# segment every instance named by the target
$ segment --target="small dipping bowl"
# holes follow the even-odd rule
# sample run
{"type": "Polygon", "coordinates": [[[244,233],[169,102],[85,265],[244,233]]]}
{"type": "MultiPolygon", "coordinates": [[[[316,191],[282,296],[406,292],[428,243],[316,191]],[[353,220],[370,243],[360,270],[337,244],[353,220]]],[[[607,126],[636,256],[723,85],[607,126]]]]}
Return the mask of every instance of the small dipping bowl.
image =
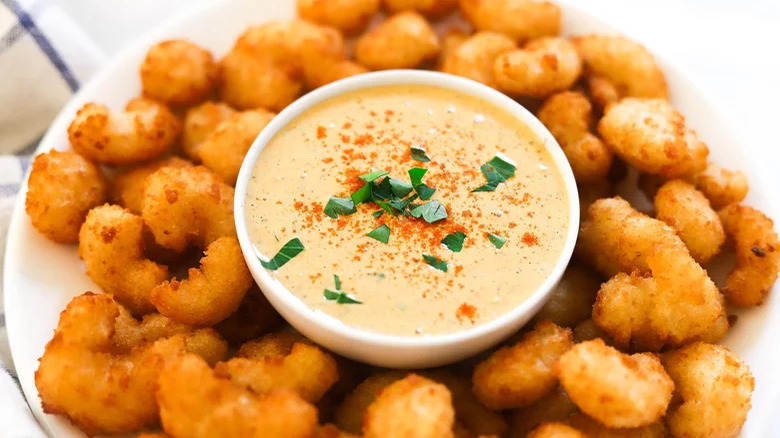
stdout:
{"type": "Polygon", "coordinates": [[[358,361],[390,368],[422,368],[439,366],[461,360],[493,346],[516,332],[535,315],[544,304],[562,276],[574,250],[579,226],[579,200],[574,176],[566,158],[553,136],[535,116],[511,98],[489,87],[475,81],[443,73],[414,70],[392,70],[358,75],[340,80],[315,90],[297,100],[282,111],[269,123],[256,139],[246,155],[237,179],[234,204],[234,215],[239,242],[247,264],[256,282],[275,309],[297,330],[320,345],[336,353],[358,361]],[[448,89],[478,98],[504,110],[528,126],[535,135],[542,140],[564,182],[569,210],[568,228],[564,245],[553,269],[543,283],[522,303],[496,318],[477,326],[452,333],[427,335],[417,337],[381,334],[350,326],[323,312],[314,311],[261,265],[257,257],[258,252],[250,238],[245,217],[245,205],[247,188],[255,163],[266,145],[283,128],[314,105],[351,91],[391,85],[422,85],[448,89]]]}

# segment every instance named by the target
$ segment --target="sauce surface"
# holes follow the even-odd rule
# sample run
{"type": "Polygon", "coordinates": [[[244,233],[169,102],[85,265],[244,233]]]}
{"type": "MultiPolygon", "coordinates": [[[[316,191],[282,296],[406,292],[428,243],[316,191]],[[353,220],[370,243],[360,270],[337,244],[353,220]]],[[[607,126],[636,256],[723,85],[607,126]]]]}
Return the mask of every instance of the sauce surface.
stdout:
{"type": "Polygon", "coordinates": [[[456,332],[490,321],[516,307],[538,288],[551,272],[565,245],[569,216],[565,183],[543,144],[526,125],[498,107],[477,98],[451,90],[426,86],[385,86],[354,91],[313,106],[285,127],[269,142],[255,163],[247,190],[245,212],[249,235],[258,252],[272,258],[288,240],[299,238],[306,249],[272,274],[314,311],[324,312],[351,326],[378,333],[411,336],[456,332]],[[437,190],[430,199],[439,201],[446,209],[448,218],[431,223],[401,213],[396,218],[384,211],[378,218],[372,214],[383,209],[373,202],[359,203],[355,213],[331,218],[323,210],[331,196],[347,198],[366,183],[357,177],[376,170],[390,171],[388,177],[410,182],[409,169],[427,168],[422,182],[437,190]],[[490,192],[470,192],[487,183],[479,168],[501,152],[516,165],[515,175],[490,192]],[[325,290],[335,291],[334,274],[339,276],[342,291],[363,304],[340,303],[325,298],[325,290]],[[440,241],[458,230],[466,235],[461,252],[453,252],[440,241]],[[379,242],[366,234],[384,224],[391,230],[388,243],[379,242]],[[447,263],[447,273],[435,268],[423,260],[424,253],[447,263]],[[411,157],[411,148],[422,148],[431,161],[419,162],[411,157]],[[488,232],[508,239],[499,250],[488,238],[488,232]]]}

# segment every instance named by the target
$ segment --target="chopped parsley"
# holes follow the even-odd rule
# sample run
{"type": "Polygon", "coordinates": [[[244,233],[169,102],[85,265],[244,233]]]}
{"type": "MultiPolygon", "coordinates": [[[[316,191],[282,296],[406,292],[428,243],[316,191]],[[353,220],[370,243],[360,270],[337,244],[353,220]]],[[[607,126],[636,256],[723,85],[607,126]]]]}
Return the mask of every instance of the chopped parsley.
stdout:
{"type": "Polygon", "coordinates": [[[351,198],[343,198],[331,196],[323,210],[326,215],[334,219],[338,218],[339,215],[349,215],[356,212],[355,204],[351,198]]]}
{"type": "Polygon", "coordinates": [[[334,281],[336,290],[341,290],[341,282],[339,277],[337,276],[339,275],[334,274],[334,281]]]}
{"type": "Polygon", "coordinates": [[[396,197],[401,198],[405,197],[413,190],[413,186],[405,181],[393,178],[389,178],[389,184],[392,192],[396,197]]]}
{"type": "Polygon", "coordinates": [[[434,268],[447,273],[448,268],[446,262],[437,258],[434,256],[426,254],[423,254],[423,258],[426,263],[434,268]]]}
{"type": "Polygon", "coordinates": [[[430,158],[426,155],[426,153],[425,149],[421,148],[411,147],[411,158],[416,161],[423,162],[431,162],[430,158]]]}
{"type": "Polygon", "coordinates": [[[393,217],[397,217],[397,214],[392,206],[387,202],[376,200],[374,202],[385,211],[392,215],[393,217]]]}
{"type": "Polygon", "coordinates": [[[429,200],[437,189],[432,188],[422,182],[423,177],[427,171],[427,169],[421,168],[413,168],[408,171],[410,178],[412,186],[422,200],[429,200]]]}
{"type": "Polygon", "coordinates": [[[392,188],[390,182],[391,178],[385,177],[378,185],[375,181],[373,184],[372,193],[372,200],[383,199],[390,199],[392,195],[392,188]]]}
{"type": "Polygon", "coordinates": [[[506,243],[507,239],[507,238],[502,237],[493,233],[487,233],[488,240],[498,249],[502,248],[502,246],[506,243]]]}
{"type": "Polygon", "coordinates": [[[418,218],[422,217],[427,223],[433,223],[448,217],[448,214],[444,206],[437,200],[433,200],[413,207],[410,212],[413,217],[418,218]]]}
{"type": "Polygon", "coordinates": [[[472,190],[472,192],[480,192],[495,191],[499,184],[516,175],[515,174],[516,167],[512,161],[503,154],[499,153],[492,159],[480,167],[481,170],[487,181],[486,184],[476,189],[472,190]]]}
{"type": "Polygon", "coordinates": [[[285,244],[283,246],[275,256],[268,261],[264,261],[258,257],[261,264],[264,268],[271,270],[276,270],[285,264],[304,250],[304,246],[299,238],[293,238],[285,244]]]}
{"type": "Polygon", "coordinates": [[[379,218],[384,212],[384,210],[379,210],[371,214],[375,218],[379,218]]]}
{"type": "Polygon", "coordinates": [[[388,243],[390,235],[391,229],[386,225],[384,224],[376,228],[367,234],[367,236],[379,241],[383,243],[388,243]]]}
{"type": "Polygon", "coordinates": [[[369,200],[372,198],[372,194],[371,183],[367,183],[364,185],[350,196],[352,200],[354,205],[356,205],[369,200]]]}
{"type": "Polygon", "coordinates": [[[384,170],[376,170],[378,171],[373,171],[367,174],[359,176],[359,180],[360,179],[368,183],[372,182],[381,177],[385,176],[389,174],[389,172],[384,170]]]}
{"type": "Polygon", "coordinates": [[[416,186],[422,183],[422,179],[428,169],[422,168],[411,168],[408,172],[412,186],[416,186]]]}
{"type": "Polygon", "coordinates": [[[422,183],[414,187],[414,189],[422,200],[429,200],[432,196],[436,190],[436,189],[430,187],[423,183],[422,183]]]}
{"type": "Polygon", "coordinates": [[[342,291],[341,290],[341,283],[340,279],[338,275],[334,275],[334,280],[336,291],[328,289],[324,289],[324,295],[325,299],[331,301],[335,301],[340,304],[362,304],[362,302],[342,291]]]}
{"type": "Polygon", "coordinates": [[[449,234],[442,239],[441,242],[443,244],[449,249],[454,252],[460,252],[462,249],[466,235],[460,231],[454,232],[456,233],[449,234]]]}

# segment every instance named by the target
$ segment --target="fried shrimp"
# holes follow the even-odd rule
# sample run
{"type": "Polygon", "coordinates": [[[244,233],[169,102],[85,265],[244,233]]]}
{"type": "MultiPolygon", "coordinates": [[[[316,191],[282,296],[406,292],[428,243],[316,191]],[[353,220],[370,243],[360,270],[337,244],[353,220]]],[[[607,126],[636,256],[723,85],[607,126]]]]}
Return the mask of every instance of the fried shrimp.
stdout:
{"type": "Polygon", "coordinates": [[[177,321],[190,325],[209,326],[221,321],[236,311],[253,282],[250,272],[243,258],[239,244],[235,237],[221,237],[209,244],[200,263],[200,268],[190,268],[187,279],[166,281],[151,289],[150,300],[160,313],[177,321]]]}
{"type": "Polygon", "coordinates": [[[742,172],[729,170],[709,161],[704,170],[694,175],[692,179],[697,189],[703,193],[709,200],[713,209],[720,209],[732,203],[741,202],[747,194],[749,188],[746,177],[742,172]]]}
{"type": "Polygon", "coordinates": [[[197,154],[203,164],[219,176],[227,183],[231,185],[235,184],[244,157],[255,139],[266,125],[274,118],[275,114],[266,110],[251,110],[234,114],[218,125],[199,145],[197,154]]]}
{"type": "Polygon", "coordinates": [[[549,320],[558,325],[571,328],[590,318],[593,304],[601,284],[601,280],[593,271],[575,264],[570,264],[560,281],[549,297],[547,302],[535,317],[537,321],[549,320]]]}
{"type": "Polygon", "coordinates": [[[32,163],[25,202],[25,208],[33,226],[46,237],[58,243],[77,243],[79,230],[90,209],[105,202],[109,185],[107,180],[98,166],[76,153],[53,150],[36,156],[32,163]]]}
{"type": "Polygon", "coordinates": [[[339,31],[331,27],[318,25],[309,21],[298,19],[278,20],[251,27],[241,34],[235,44],[235,48],[249,50],[257,56],[269,57],[271,61],[280,65],[294,68],[300,70],[303,63],[310,61],[309,56],[338,57],[344,55],[345,50],[343,37],[339,31]]]}
{"type": "Polygon", "coordinates": [[[681,180],[672,180],[664,184],[657,192],[654,198],[654,206],[657,219],[661,220],[675,229],[678,235],[688,248],[693,258],[700,264],[705,264],[720,252],[721,247],[725,240],[725,235],[721,221],[717,213],[711,208],[708,199],[692,185],[681,180]]]}
{"type": "Polygon", "coordinates": [[[445,370],[438,370],[424,373],[423,376],[446,386],[450,392],[457,422],[461,423],[472,433],[477,436],[504,436],[508,428],[506,421],[502,415],[487,408],[476,398],[471,388],[471,383],[469,379],[445,370]]]}
{"type": "Polygon", "coordinates": [[[544,423],[536,429],[530,432],[527,436],[529,438],[586,438],[586,436],[576,429],[562,423],[555,422],[553,423],[544,423]]]}
{"type": "Polygon", "coordinates": [[[203,141],[216,129],[218,125],[230,117],[235,111],[229,105],[219,102],[205,102],[202,104],[188,109],[185,115],[181,140],[181,150],[186,157],[195,161],[199,160],[198,150],[203,141]]]}
{"type": "Polygon", "coordinates": [[[93,103],[86,103],[78,112],[68,128],[69,140],[76,152],[91,160],[107,165],[127,165],[149,160],[161,155],[172,148],[181,130],[181,124],[177,118],[165,105],[147,98],[137,98],[130,101],[122,113],[114,112],[104,105],[93,103]]]}
{"type": "Polygon", "coordinates": [[[127,433],[156,424],[158,416],[154,393],[157,376],[164,363],[184,352],[184,339],[179,336],[150,343],[137,345],[128,350],[120,351],[113,345],[112,339],[121,308],[110,296],[93,294],[88,292],[73,299],[62,313],[53,338],[47,345],[35,375],[35,383],[42,401],[43,410],[47,413],[64,415],[88,435],[127,433]]]}
{"type": "Polygon", "coordinates": [[[458,7],[458,0],[383,0],[382,3],[385,9],[392,13],[396,13],[409,10],[414,10],[432,18],[439,18],[452,12],[458,7]]]}
{"type": "Polygon", "coordinates": [[[569,417],[577,411],[577,407],[568,397],[562,388],[559,386],[552,391],[529,406],[512,411],[510,426],[509,438],[525,438],[529,432],[544,423],[551,422],[566,422],[569,417]]]}
{"type": "Polygon", "coordinates": [[[606,143],[620,157],[641,172],[660,175],[667,178],[673,178],[691,175],[704,170],[709,152],[707,145],[700,141],[694,132],[686,128],[684,116],[677,111],[665,100],[659,99],[626,98],[606,109],[603,117],[598,124],[598,131],[606,143]]]}
{"type": "Polygon", "coordinates": [[[647,256],[656,244],[665,243],[684,247],[683,243],[672,228],[663,222],[645,215],[637,211],[626,201],[619,197],[596,200],[589,208],[587,218],[581,225],[577,246],[577,253],[581,260],[591,263],[600,273],[608,277],[620,272],[632,272],[635,268],[642,272],[648,272],[647,256]]]}
{"type": "Polygon", "coordinates": [[[499,33],[486,31],[473,34],[443,56],[441,71],[475,80],[494,88],[498,87],[493,75],[493,66],[496,58],[502,54],[517,49],[516,43],[508,37],[499,33]]]}
{"type": "Polygon", "coordinates": [[[237,357],[216,365],[215,372],[217,376],[229,379],[237,385],[248,388],[256,394],[266,394],[284,388],[293,390],[306,400],[313,403],[319,401],[322,397],[339,378],[335,359],[329,354],[314,346],[303,343],[295,343],[289,354],[283,357],[274,356],[255,359],[237,357]]]}
{"type": "Polygon", "coordinates": [[[495,58],[493,69],[493,74],[499,90],[511,95],[543,98],[554,93],[565,90],[572,86],[579,77],[582,71],[582,63],[573,45],[567,39],[555,37],[545,37],[532,40],[521,49],[504,53],[495,58]]]}
{"type": "Polygon", "coordinates": [[[124,207],[132,213],[140,215],[142,211],[143,201],[143,188],[147,177],[161,168],[166,167],[180,168],[193,166],[191,162],[177,157],[171,157],[159,160],[135,167],[123,173],[118,174],[114,177],[111,197],[113,202],[124,207]]]}
{"type": "Polygon", "coordinates": [[[267,108],[274,111],[280,111],[299,97],[303,90],[303,82],[300,71],[293,67],[276,63],[270,57],[256,54],[248,49],[236,47],[227,54],[220,62],[220,99],[233,107],[246,110],[260,108],[267,108]]]}
{"type": "Polygon", "coordinates": [[[598,108],[598,109],[603,111],[608,105],[619,101],[621,98],[620,94],[615,85],[607,79],[598,76],[586,75],[586,84],[588,93],[591,100],[598,108]]]}
{"type": "Polygon", "coordinates": [[[534,38],[559,35],[561,24],[561,12],[558,6],[548,1],[528,0],[460,0],[460,10],[464,17],[479,31],[492,31],[501,33],[521,42],[534,38]]]}
{"type": "Polygon", "coordinates": [[[366,27],[379,8],[380,0],[297,0],[297,10],[300,17],[306,20],[335,28],[347,34],[352,34],[360,31],[366,27]]]}
{"type": "Polygon", "coordinates": [[[556,373],[572,401],[584,412],[608,427],[640,427],[649,425],[659,420],[663,415],[671,399],[674,384],[655,355],[648,353],[626,355],[597,339],[577,344],[561,357],[555,367],[556,373]]]}
{"type": "Polygon", "coordinates": [[[90,211],[79,233],[79,255],[85,262],[87,275],[99,286],[136,315],[155,311],[150,299],[151,290],[168,278],[168,271],[166,266],[158,264],[145,257],[143,232],[144,224],[142,218],[118,206],[105,204],[90,211]]]}
{"type": "Polygon", "coordinates": [[[184,106],[197,104],[209,97],[215,88],[217,81],[218,68],[210,52],[189,41],[178,39],[162,41],[152,46],[147,53],[140,67],[140,75],[144,95],[165,103],[176,106],[184,106]]]}
{"type": "Polygon", "coordinates": [[[538,400],[552,390],[558,382],[551,368],[559,357],[573,346],[571,330],[560,327],[549,321],[544,321],[537,324],[533,330],[525,334],[520,342],[510,347],[504,347],[496,351],[475,367],[472,379],[474,392],[478,399],[487,407],[496,410],[526,406],[538,400]]]}
{"type": "Polygon", "coordinates": [[[736,267],[729,275],[723,288],[723,292],[728,301],[739,306],[753,306],[761,304],[766,298],[778,277],[778,272],[780,268],[780,244],[777,233],[773,229],[774,225],[773,221],[758,210],[751,207],[738,204],[731,204],[719,212],[726,233],[736,252],[736,267]]]}
{"type": "Polygon", "coordinates": [[[672,435],[689,438],[729,438],[737,436],[746,419],[751,406],[751,397],[754,387],[754,379],[748,366],[736,355],[723,346],[700,343],[694,343],[663,355],[662,360],[667,371],[675,383],[675,398],[666,417],[666,422],[672,435]]]}
{"type": "Polygon", "coordinates": [[[225,319],[213,327],[226,339],[232,344],[240,344],[256,338],[281,322],[282,318],[268,301],[258,287],[255,285],[248,290],[238,309],[225,319]]]}
{"type": "Polygon", "coordinates": [[[451,438],[455,415],[450,393],[445,386],[415,374],[410,374],[404,378],[394,382],[382,390],[368,408],[363,421],[363,437],[370,438],[451,438]]]}
{"type": "Polygon", "coordinates": [[[566,155],[578,182],[583,183],[589,183],[601,180],[607,176],[613,161],[613,154],[599,138],[589,131],[593,122],[592,117],[592,107],[589,101],[581,92],[566,91],[553,95],[547,99],[537,113],[539,120],[549,129],[560,145],[566,155]]]}
{"type": "Polygon", "coordinates": [[[179,168],[163,167],[147,177],[145,183],[142,216],[158,244],[173,251],[180,253],[192,245],[203,249],[220,237],[235,237],[235,226],[233,218],[233,205],[234,189],[205,167],[197,166],[179,168]]]}
{"type": "Polygon", "coordinates": [[[610,335],[615,344],[624,347],[632,346],[644,350],[658,350],[665,345],[678,346],[690,341],[705,333],[716,323],[723,312],[719,291],[707,274],[690,256],[687,252],[675,245],[657,244],[646,258],[653,276],[645,276],[637,272],[618,274],[602,285],[593,309],[593,319],[600,328],[610,335]]]}
{"type": "Polygon", "coordinates": [[[360,434],[364,416],[368,408],[373,402],[381,391],[396,381],[404,378],[405,374],[401,371],[388,371],[369,376],[348,394],[337,408],[334,414],[336,424],[342,429],[348,432],[356,434],[360,434]]]}
{"type": "Polygon", "coordinates": [[[577,413],[568,419],[568,424],[580,431],[588,438],[665,438],[669,436],[667,432],[666,428],[661,420],[655,422],[647,426],[632,428],[610,428],[604,425],[590,417],[581,413],[577,413]]]}
{"type": "Polygon", "coordinates": [[[293,391],[283,390],[260,396],[219,376],[198,356],[187,354],[163,368],[158,381],[157,398],[163,429],[173,437],[207,438],[222,436],[254,438],[308,438],[314,435],[317,425],[317,410],[293,391]]]}
{"type": "Polygon", "coordinates": [[[428,60],[435,59],[440,49],[438,38],[428,22],[418,12],[408,11],[393,15],[377,27],[362,35],[357,41],[355,48],[355,57],[358,63],[371,70],[413,68],[428,60]]]}

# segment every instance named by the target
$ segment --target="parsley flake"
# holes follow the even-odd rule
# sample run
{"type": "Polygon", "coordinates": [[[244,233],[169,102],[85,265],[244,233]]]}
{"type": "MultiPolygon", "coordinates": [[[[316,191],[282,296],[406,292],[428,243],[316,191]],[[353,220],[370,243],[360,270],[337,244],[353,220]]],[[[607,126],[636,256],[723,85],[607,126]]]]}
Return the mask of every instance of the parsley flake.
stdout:
{"type": "Polygon", "coordinates": [[[422,217],[427,223],[433,223],[448,217],[445,207],[437,200],[433,200],[413,207],[410,212],[413,217],[418,218],[422,217]]]}
{"type": "Polygon", "coordinates": [[[385,176],[389,174],[389,172],[384,170],[376,170],[378,171],[373,171],[367,174],[359,176],[359,180],[360,179],[368,183],[372,182],[381,177],[385,176]]]}
{"type": "Polygon", "coordinates": [[[402,180],[397,179],[393,178],[389,178],[389,183],[391,190],[394,195],[399,198],[403,198],[409,194],[413,189],[412,185],[402,180]]]}
{"type": "Polygon", "coordinates": [[[377,218],[381,217],[384,212],[384,210],[379,210],[373,213],[372,212],[372,216],[375,218],[377,218]]]}
{"type": "Polygon", "coordinates": [[[416,161],[423,162],[431,162],[430,158],[426,155],[426,152],[424,148],[411,147],[411,158],[416,161]]]}
{"type": "Polygon", "coordinates": [[[390,235],[391,230],[387,225],[383,224],[373,230],[366,235],[379,241],[383,243],[388,243],[390,235]]]}
{"type": "Polygon", "coordinates": [[[422,179],[428,169],[422,168],[411,168],[408,172],[412,186],[416,186],[422,183],[422,179]]]}
{"type": "Polygon", "coordinates": [[[454,252],[460,252],[462,249],[466,235],[460,231],[454,232],[456,233],[449,234],[442,239],[441,242],[443,244],[449,249],[454,252]]]}
{"type": "Polygon", "coordinates": [[[516,175],[515,174],[516,167],[512,161],[503,154],[499,153],[492,159],[480,167],[480,168],[488,183],[471,191],[474,192],[480,192],[495,191],[499,184],[516,175]]]}
{"type": "Polygon", "coordinates": [[[423,258],[425,262],[434,268],[447,273],[448,268],[446,262],[437,258],[434,256],[426,254],[423,254],[423,258]]]}
{"type": "Polygon", "coordinates": [[[360,204],[360,203],[368,201],[372,196],[372,183],[367,183],[355,192],[350,195],[354,205],[360,204]]]}
{"type": "Polygon", "coordinates": [[[276,270],[285,264],[304,250],[304,246],[299,238],[293,238],[285,244],[283,246],[275,256],[268,261],[264,261],[258,257],[261,264],[264,268],[271,270],[276,270]]]}
{"type": "Polygon", "coordinates": [[[334,274],[334,281],[336,290],[341,290],[341,282],[339,277],[337,276],[339,275],[334,274]]]}
{"type": "Polygon", "coordinates": [[[324,289],[324,295],[325,299],[331,301],[335,301],[340,304],[362,304],[362,302],[342,291],[341,290],[341,282],[338,276],[334,274],[334,280],[336,291],[328,289],[324,289]]]}
{"type": "Polygon", "coordinates": [[[506,243],[507,239],[507,238],[502,237],[493,233],[487,233],[488,240],[498,249],[502,248],[502,246],[506,243]]]}
{"type": "Polygon", "coordinates": [[[323,211],[326,215],[334,219],[338,218],[339,215],[349,215],[356,212],[355,204],[351,198],[343,198],[331,196],[328,201],[323,211]]]}

